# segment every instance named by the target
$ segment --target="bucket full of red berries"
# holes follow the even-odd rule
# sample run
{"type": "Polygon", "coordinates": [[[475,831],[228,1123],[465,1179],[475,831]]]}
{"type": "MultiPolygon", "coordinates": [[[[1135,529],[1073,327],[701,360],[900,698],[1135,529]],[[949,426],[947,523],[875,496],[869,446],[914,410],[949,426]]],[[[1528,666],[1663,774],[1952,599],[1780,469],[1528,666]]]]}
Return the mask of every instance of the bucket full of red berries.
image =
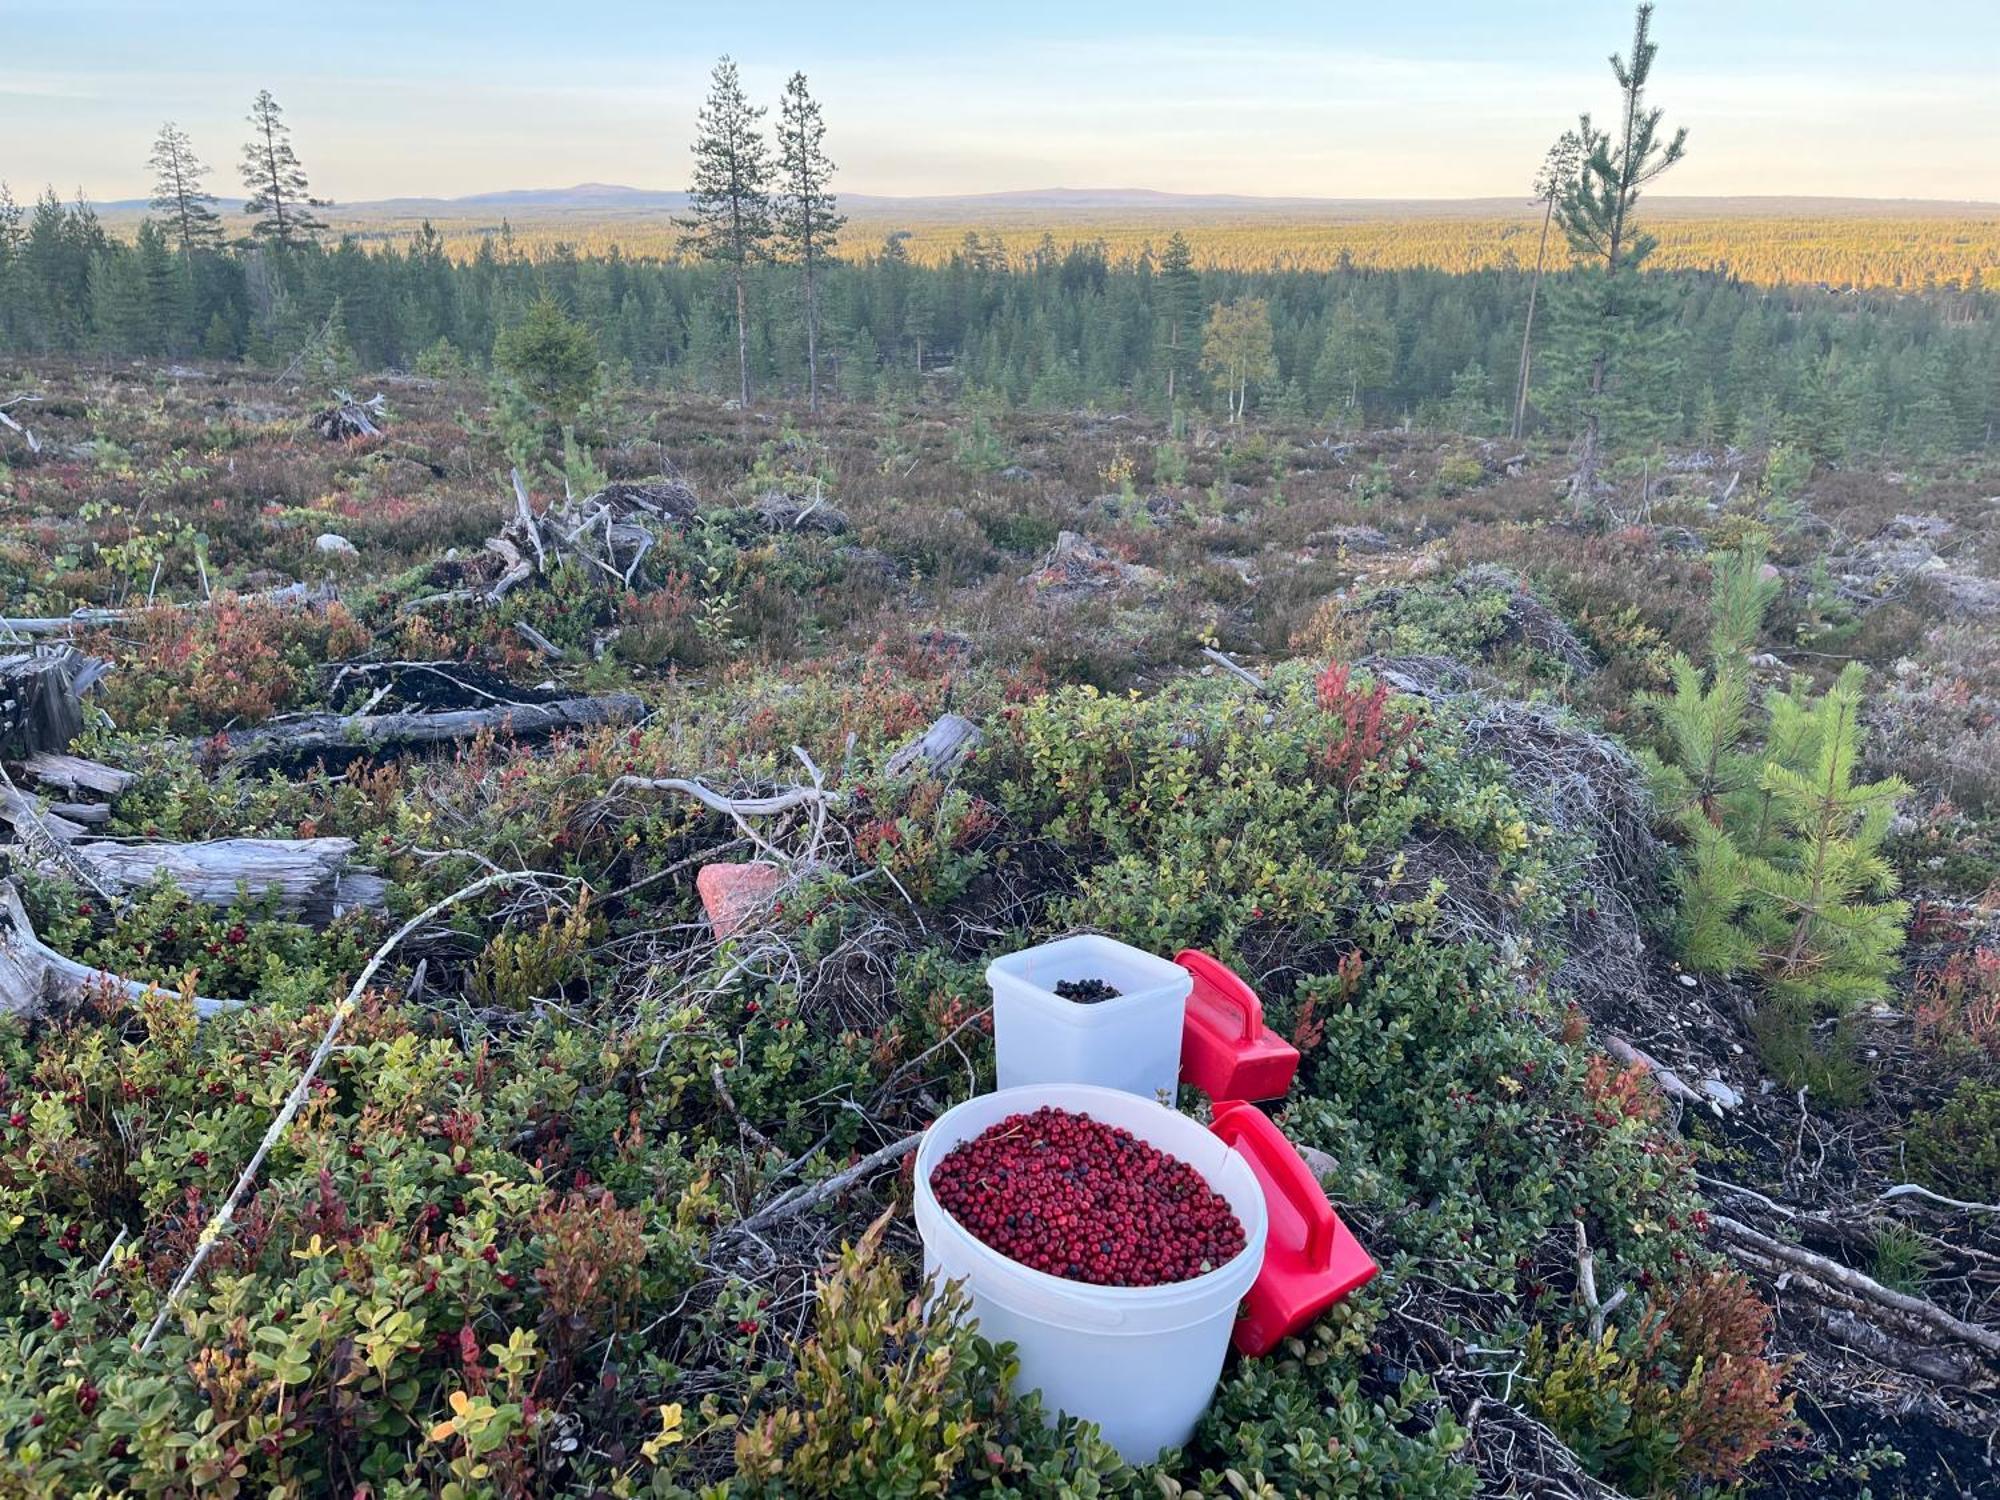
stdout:
{"type": "Polygon", "coordinates": [[[1267,1225],[1265,1196],[1251,1167],[1230,1145],[1195,1121],[1131,1093],[1092,1085],[1050,1084],[1008,1089],[970,1099],[945,1113],[927,1130],[915,1164],[915,1212],[930,1277],[963,1283],[984,1337],[1017,1346],[1019,1388],[1040,1390],[1045,1408],[1094,1421],[1127,1461],[1142,1463],[1187,1440],[1214,1392],[1241,1301],[1263,1266],[1267,1225]]]}

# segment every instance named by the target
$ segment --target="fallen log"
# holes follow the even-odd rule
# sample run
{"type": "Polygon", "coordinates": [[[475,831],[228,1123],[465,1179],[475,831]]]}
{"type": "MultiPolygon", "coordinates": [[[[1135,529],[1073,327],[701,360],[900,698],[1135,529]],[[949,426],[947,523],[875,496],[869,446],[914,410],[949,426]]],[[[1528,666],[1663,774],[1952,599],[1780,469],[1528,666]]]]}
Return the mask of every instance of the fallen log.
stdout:
{"type": "Polygon", "coordinates": [[[70,843],[70,853],[89,867],[114,892],[134,892],[165,873],[186,896],[209,906],[229,907],[246,891],[252,897],[272,897],[278,913],[321,928],[349,909],[383,911],[387,885],[370,873],[347,868],[356,846],[343,836],[307,839],[238,838],[188,843],[128,843],[90,840],[70,843]]]}
{"type": "MultiPolygon", "coordinates": [[[[35,1015],[50,1006],[72,1006],[93,989],[107,988],[124,993],[134,1004],[156,990],[177,993],[180,986],[150,984],[109,974],[57,953],[37,937],[12,881],[0,882],[0,1014],[35,1015]]],[[[197,1014],[205,1018],[240,1008],[242,1001],[194,996],[193,1003],[197,1014]]]]}
{"type": "Polygon", "coordinates": [[[637,695],[618,693],[473,710],[345,716],[327,713],[305,715],[296,720],[230,732],[209,743],[213,756],[222,764],[249,773],[306,766],[315,762],[342,763],[391,752],[457,742],[487,731],[518,740],[541,738],[567,730],[630,722],[645,713],[645,705],[637,695]]]}
{"type": "Polygon", "coordinates": [[[219,598],[231,598],[242,601],[315,608],[338,597],[330,586],[298,582],[248,594],[236,595],[218,594],[208,599],[160,604],[134,609],[95,607],[82,607],[67,615],[50,617],[0,617],[0,634],[18,637],[37,637],[60,635],[118,624],[146,613],[151,609],[206,609],[219,598]]]}
{"type": "Polygon", "coordinates": [[[45,752],[38,752],[25,757],[21,769],[37,784],[73,794],[87,792],[115,798],[130,788],[137,778],[135,773],[78,756],[45,752]]]}

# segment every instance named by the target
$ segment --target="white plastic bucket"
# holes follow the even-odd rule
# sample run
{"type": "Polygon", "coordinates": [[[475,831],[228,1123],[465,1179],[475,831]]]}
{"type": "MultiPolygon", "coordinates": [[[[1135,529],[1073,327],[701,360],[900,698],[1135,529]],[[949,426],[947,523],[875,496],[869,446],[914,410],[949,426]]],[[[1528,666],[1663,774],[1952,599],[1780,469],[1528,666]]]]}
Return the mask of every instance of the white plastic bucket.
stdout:
{"type": "Polygon", "coordinates": [[[1081,1083],[1114,1088],[1171,1106],[1177,1095],[1185,1008],[1193,977],[1179,965],[1105,936],[1080,935],[1022,950],[992,961],[986,973],[994,998],[994,1029],[998,1087],[1003,1090],[1032,1084],[1081,1083]],[[1054,992],[1060,982],[1099,978],[1120,991],[1116,997],[1093,1003],[1072,1002],[1054,992]]]}
{"type": "Polygon", "coordinates": [[[1019,1390],[1040,1390],[1046,1408],[1093,1421],[1129,1463],[1149,1463],[1163,1448],[1185,1444],[1211,1399],[1235,1324],[1239,1304],[1263,1266],[1267,1229],[1265,1198],[1250,1166],[1235,1150],[1191,1118],[1126,1092],[1087,1085],[1053,1084],[1003,1090],[974,1098],[948,1111],[929,1127],[916,1155],[915,1218],[925,1249],[925,1269],[938,1285],[961,1280],[984,1338],[1017,1346],[1019,1390]],[[934,1168],[953,1147],[1008,1117],[1047,1106],[1063,1109],[1124,1129],[1193,1167],[1230,1205],[1244,1230],[1246,1246],[1233,1260],[1192,1280],[1156,1287],[1120,1288],[1067,1280],[1026,1267],[980,1242],[937,1202],[929,1183],[934,1168]]]}

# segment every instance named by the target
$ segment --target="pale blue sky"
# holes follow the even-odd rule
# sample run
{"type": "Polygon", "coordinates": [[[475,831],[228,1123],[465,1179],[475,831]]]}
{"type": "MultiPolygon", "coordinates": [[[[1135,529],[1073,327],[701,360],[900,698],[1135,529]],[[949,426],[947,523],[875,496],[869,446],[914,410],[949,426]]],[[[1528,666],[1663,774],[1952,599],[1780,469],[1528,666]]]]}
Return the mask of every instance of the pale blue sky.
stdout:
{"type": "MultiPolygon", "coordinates": [[[[1367,3],[1180,3],[684,4],[338,0],[202,3],[198,0],[0,0],[0,174],[23,198],[48,182],[105,199],[143,195],[149,140],[162,118],[178,119],[214,168],[210,187],[233,194],[244,111],[258,86],[278,95],[318,192],[345,200],[608,181],[655,188],[683,185],[695,108],[714,57],[732,52],[756,95],[771,100],[789,71],[804,68],[824,103],[843,187],[856,192],[927,193],[1075,186],[1365,197],[1509,196],[1523,188],[1543,147],[1582,107],[1608,114],[1614,95],[1605,55],[1626,45],[1632,8],[1622,0],[1378,0],[1367,3]]],[[[1662,0],[1654,100],[1693,131],[1689,159],[1669,180],[1679,194],[1800,193],[2000,200],[2000,4],[1993,0],[1662,0]]]]}

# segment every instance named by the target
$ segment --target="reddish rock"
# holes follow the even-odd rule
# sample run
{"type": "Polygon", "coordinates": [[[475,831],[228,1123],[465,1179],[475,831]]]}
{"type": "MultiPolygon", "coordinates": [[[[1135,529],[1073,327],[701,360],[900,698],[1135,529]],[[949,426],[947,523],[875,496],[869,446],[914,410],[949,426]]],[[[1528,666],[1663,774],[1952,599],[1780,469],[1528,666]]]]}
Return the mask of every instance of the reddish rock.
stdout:
{"type": "Polygon", "coordinates": [[[785,871],[781,866],[767,862],[715,863],[704,866],[697,874],[696,885],[716,937],[725,939],[736,932],[755,909],[767,901],[785,881],[785,871]]]}

